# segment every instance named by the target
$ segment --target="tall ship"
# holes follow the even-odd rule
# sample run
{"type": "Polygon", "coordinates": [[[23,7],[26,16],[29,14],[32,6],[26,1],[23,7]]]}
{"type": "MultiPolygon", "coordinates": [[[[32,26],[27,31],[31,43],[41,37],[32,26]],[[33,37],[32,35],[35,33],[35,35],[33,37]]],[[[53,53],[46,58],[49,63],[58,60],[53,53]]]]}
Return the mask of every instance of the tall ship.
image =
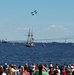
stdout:
{"type": "Polygon", "coordinates": [[[7,39],[3,40],[5,39],[2,39],[2,43],[8,43],[8,40],[7,39]]]}
{"type": "Polygon", "coordinates": [[[33,35],[33,31],[30,27],[29,30],[27,37],[28,36],[27,42],[26,42],[25,46],[30,47],[34,47],[35,46],[34,41],[33,35]]]}

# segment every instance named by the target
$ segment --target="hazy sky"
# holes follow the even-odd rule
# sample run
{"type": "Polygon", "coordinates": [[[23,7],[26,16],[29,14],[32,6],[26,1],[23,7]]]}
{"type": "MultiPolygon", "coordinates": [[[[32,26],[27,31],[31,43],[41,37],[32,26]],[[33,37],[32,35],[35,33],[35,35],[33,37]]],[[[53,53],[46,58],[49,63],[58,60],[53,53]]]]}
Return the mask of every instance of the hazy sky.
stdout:
{"type": "Polygon", "coordinates": [[[7,38],[9,40],[26,40],[27,38],[27,36],[25,36],[27,33],[29,28],[33,28],[34,38],[37,39],[61,39],[70,38],[67,40],[73,41],[74,39],[74,0],[0,0],[0,39],[4,39],[7,38]],[[33,11],[36,10],[37,10],[38,13],[33,16],[31,14],[32,10],[33,11]]]}

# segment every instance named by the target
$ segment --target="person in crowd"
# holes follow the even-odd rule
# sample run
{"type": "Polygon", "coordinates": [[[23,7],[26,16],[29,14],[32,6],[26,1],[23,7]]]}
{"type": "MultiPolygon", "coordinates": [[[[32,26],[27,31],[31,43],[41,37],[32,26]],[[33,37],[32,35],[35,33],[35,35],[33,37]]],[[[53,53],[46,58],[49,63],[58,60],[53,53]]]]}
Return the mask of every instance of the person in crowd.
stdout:
{"type": "Polygon", "coordinates": [[[70,67],[71,66],[67,66],[66,70],[66,74],[69,75],[73,75],[71,74],[72,72],[72,71],[70,67]]]}
{"type": "Polygon", "coordinates": [[[12,75],[13,73],[10,66],[9,66],[7,71],[7,75],[12,75]]]}
{"type": "Polygon", "coordinates": [[[25,65],[23,68],[22,75],[29,75],[31,74],[27,71],[27,67],[25,65]]]}
{"type": "Polygon", "coordinates": [[[5,65],[3,67],[4,71],[6,71],[8,67],[7,63],[5,63],[5,65]]]}
{"type": "Polygon", "coordinates": [[[18,70],[14,64],[10,64],[12,65],[9,65],[7,72],[7,75],[21,75],[18,67],[18,70]]]}
{"type": "Polygon", "coordinates": [[[24,67],[26,67],[28,72],[31,74],[29,75],[33,75],[34,70],[33,67],[36,67],[34,66],[36,65],[32,66],[33,64],[29,66],[28,63],[25,63],[24,67]]]}
{"type": "Polygon", "coordinates": [[[32,64],[31,66],[33,73],[34,71],[36,66],[34,65],[36,64],[32,64]]]}
{"type": "Polygon", "coordinates": [[[54,75],[55,68],[51,63],[49,66],[49,72],[48,70],[49,74],[50,75],[54,75]]]}
{"type": "Polygon", "coordinates": [[[43,65],[41,63],[38,67],[38,70],[36,72],[35,71],[33,75],[49,75],[48,72],[45,71],[43,65]]]}
{"type": "Polygon", "coordinates": [[[6,75],[6,72],[5,74],[4,70],[2,66],[0,66],[0,75],[6,75]]]}
{"type": "Polygon", "coordinates": [[[66,70],[64,66],[61,66],[61,75],[67,75],[66,72],[66,70]]]}
{"type": "Polygon", "coordinates": [[[20,66],[19,70],[20,74],[21,75],[22,75],[22,74],[24,70],[24,66],[20,66]]]}
{"type": "Polygon", "coordinates": [[[38,68],[39,65],[37,64],[35,67],[34,73],[37,71],[39,71],[38,68]]]}
{"type": "Polygon", "coordinates": [[[61,75],[61,72],[58,65],[57,64],[56,69],[57,75],[61,75]]]}

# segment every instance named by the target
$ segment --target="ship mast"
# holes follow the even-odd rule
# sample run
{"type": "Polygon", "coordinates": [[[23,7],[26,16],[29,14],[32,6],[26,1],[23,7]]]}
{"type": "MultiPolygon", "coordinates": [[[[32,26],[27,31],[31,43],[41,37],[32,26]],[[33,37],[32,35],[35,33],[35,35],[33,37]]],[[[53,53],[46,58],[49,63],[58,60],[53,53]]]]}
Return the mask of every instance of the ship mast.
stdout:
{"type": "Polygon", "coordinates": [[[30,27],[29,29],[28,36],[27,43],[30,43],[30,27]]]}
{"type": "Polygon", "coordinates": [[[33,28],[31,32],[31,28],[29,28],[28,37],[27,42],[28,44],[33,43],[33,39],[34,41],[33,36],[33,28]]]}

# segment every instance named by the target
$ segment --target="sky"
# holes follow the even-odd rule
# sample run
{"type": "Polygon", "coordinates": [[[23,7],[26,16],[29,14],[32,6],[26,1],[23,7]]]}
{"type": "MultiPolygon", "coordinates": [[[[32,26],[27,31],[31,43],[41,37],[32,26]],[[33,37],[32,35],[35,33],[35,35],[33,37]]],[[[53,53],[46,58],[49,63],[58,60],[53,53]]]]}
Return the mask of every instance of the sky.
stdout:
{"type": "Polygon", "coordinates": [[[0,0],[0,40],[5,39],[14,41],[12,40],[27,40],[27,36],[24,36],[28,34],[29,28],[32,28],[33,30],[34,39],[36,40],[40,39],[41,41],[45,39],[52,39],[49,41],[59,41],[57,40],[62,41],[60,40],[65,41],[66,38],[68,40],[66,41],[74,42],[74,0],[0,0]],[[36,13],[33,17],[31,13],[31,12],[35,11],[33,10],[37,10],[37,15],[36,13]]]}

